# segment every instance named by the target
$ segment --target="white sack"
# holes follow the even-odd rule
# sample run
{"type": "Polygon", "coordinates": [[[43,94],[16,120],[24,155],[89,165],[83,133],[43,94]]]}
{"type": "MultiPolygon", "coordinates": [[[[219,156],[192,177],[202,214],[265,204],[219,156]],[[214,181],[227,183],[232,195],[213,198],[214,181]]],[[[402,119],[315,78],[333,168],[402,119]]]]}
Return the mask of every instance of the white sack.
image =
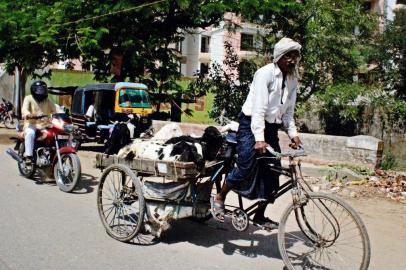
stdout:
{"type": "Polygon", "coordinates": [[[179,137],[183,135],[183,133],[179,125],[179,124],[174,123],[170,123],[162,127],[150,140],[157,141],[165,142],[170,139],[174,137],[179,137]]]}

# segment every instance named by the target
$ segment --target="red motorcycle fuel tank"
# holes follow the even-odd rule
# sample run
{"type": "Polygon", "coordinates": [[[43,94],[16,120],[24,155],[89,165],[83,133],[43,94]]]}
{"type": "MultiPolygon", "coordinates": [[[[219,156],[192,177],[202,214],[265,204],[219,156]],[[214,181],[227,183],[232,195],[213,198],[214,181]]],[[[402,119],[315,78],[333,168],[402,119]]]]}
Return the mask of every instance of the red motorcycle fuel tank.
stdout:
{"type": "Polygon", "coordinates": [[[43,140],[46,145],[52,144],[54,139],[55,134],[56,134],[53,129],[54,128],[46,128],[46,129],[42,131],[42,136],[46,136],[44,140],[43,140]]]}
{"type": "Polygon", "coordinates": [[[67,124],[71,124],[71,120],[69,116],[65,114],[61,113],[59,114],[54,114],[52,117],[51,122],[52,126],[43,130],[43,134],[45,135],[46,133],[45,143],[48,144],[52,143],[55,135],[57,135],[65,133],[64,126],[67,124]]]}
{"type": "Polygon", "coordinates": [[[65,133],[65,131],[64,126],[67,125],[72,124],[71,118],[66,114],[63,113],[53,114],[51,121],[53,127],[52,128],[56,134],[61,134],[65,133]]]}

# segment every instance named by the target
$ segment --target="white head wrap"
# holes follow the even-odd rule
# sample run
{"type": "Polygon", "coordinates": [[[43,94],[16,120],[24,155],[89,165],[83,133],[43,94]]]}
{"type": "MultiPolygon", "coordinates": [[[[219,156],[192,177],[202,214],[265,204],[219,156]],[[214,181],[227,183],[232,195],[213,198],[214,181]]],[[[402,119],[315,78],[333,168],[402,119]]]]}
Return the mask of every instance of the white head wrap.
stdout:
{"type": "Polygon", "coordinates": [[[289,38],[286,38],[284,37],[275,44],[273,58],[273,62],[276,63],[280,60],[281,57],[290,51],[296,50],[297,51],[300,53],[301,47],[302,46],[298,43],[289,38]]]}

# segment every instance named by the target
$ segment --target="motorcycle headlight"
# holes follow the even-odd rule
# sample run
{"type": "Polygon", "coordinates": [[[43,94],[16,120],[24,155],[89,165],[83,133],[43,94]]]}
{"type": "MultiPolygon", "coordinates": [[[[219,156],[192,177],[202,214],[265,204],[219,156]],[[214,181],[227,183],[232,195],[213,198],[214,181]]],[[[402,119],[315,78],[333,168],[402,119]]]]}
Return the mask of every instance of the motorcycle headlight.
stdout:
{"type": "Polygon", "coordinates": [[[65,124],[64,127],[64,132],[69,134],[73,132],[74,128],[75,127],[71,124],[65,124]]]}

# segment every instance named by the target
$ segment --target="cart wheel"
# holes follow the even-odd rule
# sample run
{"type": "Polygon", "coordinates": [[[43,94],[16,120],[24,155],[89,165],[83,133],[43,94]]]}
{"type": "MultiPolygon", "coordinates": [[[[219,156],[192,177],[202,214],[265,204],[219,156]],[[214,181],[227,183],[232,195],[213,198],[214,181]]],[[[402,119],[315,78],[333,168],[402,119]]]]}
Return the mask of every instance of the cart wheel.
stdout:
{"type": "Polygon", "coordinates": [[[121,164],[113,164],[105,170],[100,179],[97,196],[97,202],[99,215],[107,233],[115,239],[123,242],[127,242],[133,239],[139,232],[142,226],[145,209],[145,203],[140,181],[134,172],[126,166],[121,164]]]}

